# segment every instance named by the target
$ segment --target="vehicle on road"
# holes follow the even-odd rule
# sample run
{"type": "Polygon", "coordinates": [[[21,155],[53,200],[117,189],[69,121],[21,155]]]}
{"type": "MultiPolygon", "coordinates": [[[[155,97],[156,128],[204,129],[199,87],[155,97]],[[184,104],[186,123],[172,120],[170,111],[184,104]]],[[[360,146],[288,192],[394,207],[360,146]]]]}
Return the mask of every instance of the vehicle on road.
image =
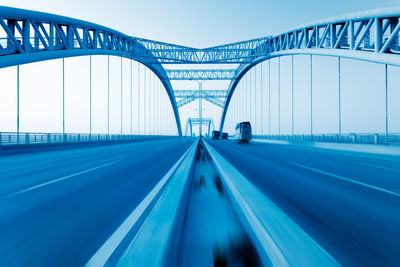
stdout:
{"type": "Polygon", "coordinates": [[[252,138],[252,128],[250,122],[246,121],[247,122],[241,122],[236,125],[236,129],[235,136],[236,142],[240,144],[240,143],[244,143],[249,144],[249,143],[252,138]]]}
{"type": "Polygon", "coordinates": [[[212,131],[212,139],[216,139],[216,140],[220,139],[220,133],[221,135],[220,131],[214,131],[216,130],[212,131]]]}
{"type": "Polygon", "coordinates": [[[224,132],[223,131],[221,138],[221,139],[226,140],[228,139],[228,133],[224,132]]]}

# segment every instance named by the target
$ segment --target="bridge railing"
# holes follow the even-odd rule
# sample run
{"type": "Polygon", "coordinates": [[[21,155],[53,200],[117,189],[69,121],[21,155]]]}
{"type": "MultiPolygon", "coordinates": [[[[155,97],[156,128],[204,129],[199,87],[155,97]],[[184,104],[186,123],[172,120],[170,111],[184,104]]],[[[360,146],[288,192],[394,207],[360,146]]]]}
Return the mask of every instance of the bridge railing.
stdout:
{"type": "Polygon", "coordinates": [[[69,133],[64,134],[60,133],[26,133],[4,132],[0,132],[0,145],[34,144],[52,144],[90,142],[102,142],[123,141],[127,141],[140,140],[160,138],[172,137],[173,136],[155,135],[139,135],[103,134],[69,133]]]}
{"type": "Polygon", "coordinates": [[[340,135],[338,134],[328,134],[306,135],[254,135],[253,138],[255,139],[278,140],[286,141],[303,142],[322,142],[345,143],[349,143],[372,144],[400,144],[400,134],[390,134],[388,135],[380,133],[349,133],[340,135]]]}

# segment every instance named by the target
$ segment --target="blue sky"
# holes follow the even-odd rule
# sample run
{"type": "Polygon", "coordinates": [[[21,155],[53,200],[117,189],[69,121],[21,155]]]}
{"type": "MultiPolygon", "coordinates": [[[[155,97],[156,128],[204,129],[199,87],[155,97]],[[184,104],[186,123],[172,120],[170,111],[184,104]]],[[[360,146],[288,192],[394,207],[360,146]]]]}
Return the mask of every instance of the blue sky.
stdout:
{"type": "MultiPolygon", "coordinates": [[[[306,23],[358,11],[399,5],[400,1],[391,0],[337,1],[229,1],[225,0],[183,1],[172,0],[168,1],[88,0],[51,1],[3,0],[0,4],[63,15],[100,24],[134,36],[196,47],[204,47],[276,34],[306,23]]],[[[383,65],[343,60],[342,73],[343,107],[343,132],[384,132],[384,86],[383,65]]],[[[61,59],[47,62],[30,64],[21,66],[21,131],[61,132],[61,59]]],[[[337,60],[333,58],[314,57],[313,89],[315,93],[313,122],[316,133],[336,133],[338,121],[337,108],[337,60]]],[[[66,101],[67,132],[88,132],[88,67],[89,57],[66,59],[66,101]]],[[[295,56],[295,132],[299,134],[309,134],[310,115],[309,110],[309,57],[295,56]]],[[[263,64],[264,84],[257,83],[258,95],[264,94],[263,100],[255,108],[255,102],[248,102],[247,112],[233,112],[241,107],[235,97],[227,119],[226,129],[232,132],[237,120],[251,120],[257,133],[267,133],[268,103],[266,90],[268,62],[263,64]],[[255,119],[255,113],[263,115],[255,119]],[[255,110],[249,111],[250,104],[255,110]]],[[[16,81],[16,67],[0,70],[1,85],[0,102],[0,131],[15,131],[16,107],[15,103],[16,81]]],[[[106,74],[106,56],[93,57],[93,132],[106,132],[105,94],[106,74]]],[[[153,122],[149,121],[149,109],[157,109],[156,101],[163,102],[167,99],[162,89],[153,102],[140,95],[137,101],[137,63],[133,63],[133,111],[139,105],[142,114],[137,119],[135,113],[132,118],[134,126],[140,124],[141,130],[134,129],[134,133],[142,133],[143,128],[148,129],[153,122]]],[[[281,62],[281,133],[290,134],[291,128],[290,57],[282,57],[281,62]]],[[[120,133],[120,58],[111,57],[111,101],[110,106],[111,132],[120,133]]],[[[400,69],[389,67],[389,123],[391,132],[400,132],[400,100],[399,85],[400,69]]],[[[277,133],[277,62],[275,58],[271,63],[271,133],[277,133]]],[[[194,102],[180,109],[182,125],[184,129],[187,118],[197,116],[198,103],[194,102]]],[[[213,105],[204,103],[204,116],[213,118],[218,128],[221,110],[213,105]]],[[[129,96],[129,60],[123,60],[123,84],[124,96],[129,96]]],[[[124,134],[129,132],[129,110],[130,100],[126,97],[123,103],[124,116],[123,121],[124,134]]],[[[203,89],[227,89],[228,82],[205,82],[203,89]]],[[[198,85],[194,82],[173,82],[174,89],[197,89],[198,85]]],[[[169,109],[167,131],[171,133],[177,132],[170,109],[169,109]]],[[[235,96],[244,98],[250,91],[242,85],[235,96]]],[[[249,75],[259,72],[258,80],[261,76],[261,66],[249,75]]],[[[142,83],[145,76],[141,73],[142,83]]]]}

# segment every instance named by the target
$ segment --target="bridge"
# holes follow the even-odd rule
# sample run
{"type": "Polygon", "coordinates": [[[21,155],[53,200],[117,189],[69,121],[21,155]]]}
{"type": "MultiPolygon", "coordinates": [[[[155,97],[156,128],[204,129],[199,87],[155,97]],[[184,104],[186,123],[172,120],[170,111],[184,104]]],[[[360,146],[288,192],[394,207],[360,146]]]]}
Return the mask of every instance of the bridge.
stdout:
{"type": "Polygon", "coordinates": [[[1,112],[1,125],[9,125],[0,131],[0,266],[32,266],[64,265],[207,266],[243,264],[247,266],[277,266],[396,265],[399,261],[400,234],[399,125],[400,8],[382,9],[356,13],[314,22],[277,35],[204,48],[195,48],[130,36],[116,30],[86,21],[47,13],[0,6],[0,72],[2,84],[0,106],[7,108],[1,112]],[[251,122],[253,135],[250,145],[238,145],[234,139],[236,123],[251,122]],[[211,129],[227,133],[230,140],[213,140],[209,138],[211,129]],[[194,137],[195,125],[199,125],[198,138],[194,137]]]}

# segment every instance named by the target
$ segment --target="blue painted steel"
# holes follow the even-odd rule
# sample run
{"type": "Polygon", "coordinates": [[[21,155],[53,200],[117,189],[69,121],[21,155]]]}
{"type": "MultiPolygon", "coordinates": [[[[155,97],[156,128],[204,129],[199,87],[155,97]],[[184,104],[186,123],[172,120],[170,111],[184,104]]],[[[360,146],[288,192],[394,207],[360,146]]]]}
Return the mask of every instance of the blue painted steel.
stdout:
{"type": "MultiPolygon", "coordinates": [[[[240,65],[233,71],[229,69],[229,76],[223,78],[231,80],[221,119],[221,131],[223,127],[226,114],[232,96],[238,83],[247,71],[262,61],[285,55],[299,55],[303,54],[331,56],[355,59],[391,65],[400,66],[400,46],[399,39],[400,25],[399,21],[400,8],[381,9],[373,11],[357,13],[316,22],[296,28],[282,34],[201,49],[132,37],[106,27],[84,21],[51,14],[7,7],[0,7],[0,25],[8,36],[0,40],[0,67],[4,67],[51,59],[88,55],[112,55],[124,57],[135,60],[150,68],[161,81],[167,92],[174,112],[179,134],[182,135],[178,109],[174,96],[170,80],[177,77],[169,75],[177,71],[165,71],[163,64],[222,64],[231,63],[240,65]]],[[[227,74],[227,70],[217,70],[211,75],[205,75],[206,71],[183,70],[178,78],[187,80],[222,79],[222,74],[227,74]]]]}
{"type": "Polygon", "coordinates": [[[182,134],[179,115],[175,100],[173,96],[173,90],[164,69],[147,48],[135,38],[123,34],[117,31],[95,24],[62,16],[45,13],[7,7],[0,7],[0,25],[8,36],[4,39],[0,40],[0,68],[22,64],[52,59],[88,55],[111,55],[124,57],[135,60],[143,64],[153,71],[157,77],[161,80],[168,94],[174,113],[179,135],[182,134]],[[17,37],[15,33],[19,33],[21,37],[17,37]],[[32,26],[33,32],[30,32],[32,26]]]}
{"type": "Polygon", "coordinates": [[[203,99],[211,103],[220,107],[220,108],[224,108],[224,100],[221,100],[226,98],[227,92],[226,90],[201,90],[201,92],[198,90],[176,90],[174,91],[175,95],[175,98],[183,98],[177,101],[177,103],[178,108],[179,108],[196,100],[197,99],[203,99]],[[218,99],[221,98],[223,99],[218,99]]]}
{"type": "Polygon", "coordinates": [[[169,79],[170,80],[194,80],[198,81],[211,80],[231,80],[235,78],[236,69],[220,69],[222,70],[216,69],[217,70],[207,69],[203,70],[199,69],[194,69],[192,70],[167,70],[166,72],[169,79]]]}
{"type": "Polygon", "coordinates": [[[185,136],[189,135],[188,134],[188,130],[190,129],[190,136],[194,135],[193,134],[193,126],[198,125],[201,127],[202,125],[206,125],[208,126],[208,130],[207,131],[209,137],[211,133],[212,132],[210,131],[215,129],[214,120],[211,118],[201,118],[203,119],[197,118],[189,118],[187,121],[185,129],[185,136]]]}

